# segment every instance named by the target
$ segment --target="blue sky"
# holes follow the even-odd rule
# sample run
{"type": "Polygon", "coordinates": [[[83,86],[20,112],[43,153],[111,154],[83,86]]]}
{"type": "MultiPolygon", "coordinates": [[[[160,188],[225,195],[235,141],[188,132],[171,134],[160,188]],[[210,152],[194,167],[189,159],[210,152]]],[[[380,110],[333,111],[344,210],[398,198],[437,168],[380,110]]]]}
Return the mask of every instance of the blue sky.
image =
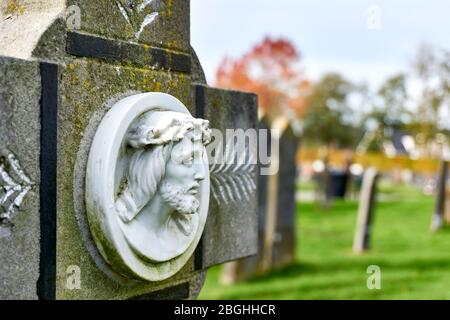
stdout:
{"type": "Polygon", "coordinates": [[[425,42],[450,49],[450,0],[380,0],[376,1],[356,0],[340,0],[336,1],[308,0],[191,0],[191,40],[209,80],[211,82],[218,64],[224,56],[239,57],[267,34],[274,37],[282,36],[292,40],[303,55],[301,66],[313,80],[326,71],[338,71],[354,81],[363,81],[374,87],[378,86],[385,78],[407,68],[418,45],[425,42]],[[379,10],[378,20],[373,13],[373,6],[379,10]],[[378,29],[369,28],[370,21],[374,21],[378,29]]]}

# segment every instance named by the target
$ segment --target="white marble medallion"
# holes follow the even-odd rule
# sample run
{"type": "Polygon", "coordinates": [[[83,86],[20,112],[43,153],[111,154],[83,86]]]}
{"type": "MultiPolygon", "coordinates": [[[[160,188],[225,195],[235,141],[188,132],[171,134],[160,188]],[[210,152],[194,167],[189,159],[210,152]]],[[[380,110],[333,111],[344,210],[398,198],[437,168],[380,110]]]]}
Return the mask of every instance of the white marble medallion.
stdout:
{"type": "Polygon", "coordinates": [[[210,187],[208,163],[205,146],[210,140],[209,121],[194,118],[182,103],[173,96],[162,93],[144,93],[128,97],[115,104],[106,114],[96,132],[89,155],[86,176],[86,209],[92,235],[101,254],[116,272],[129,277],[149,281],[158,281],[171,277],[183,267],[192,255],[200,239],[207,217],[210,187]]]}

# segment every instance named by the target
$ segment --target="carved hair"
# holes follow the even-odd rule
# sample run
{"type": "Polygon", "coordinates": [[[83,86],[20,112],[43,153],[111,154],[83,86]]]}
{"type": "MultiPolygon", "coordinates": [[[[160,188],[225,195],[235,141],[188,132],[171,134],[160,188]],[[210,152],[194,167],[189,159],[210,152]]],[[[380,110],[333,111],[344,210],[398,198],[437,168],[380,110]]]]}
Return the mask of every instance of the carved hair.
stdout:
{"type": "Polygon", "coordinates": [[[130,160],[128,171],[128,178],[127,185],[117,201],[117,208],[123,220],[127,222],[132,220],[154,196],[158,188],[158,186],[165,174],[166,162],[169,161],[173,143],[163,145],[159,145],[152,147],[135,150],[130,160]]]}

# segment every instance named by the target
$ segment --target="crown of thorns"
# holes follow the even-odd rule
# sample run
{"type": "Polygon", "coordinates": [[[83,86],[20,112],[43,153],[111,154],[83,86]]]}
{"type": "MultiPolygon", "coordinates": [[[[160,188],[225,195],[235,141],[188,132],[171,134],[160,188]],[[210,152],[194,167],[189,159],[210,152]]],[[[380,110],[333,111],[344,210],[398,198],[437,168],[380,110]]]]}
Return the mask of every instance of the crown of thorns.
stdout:
{"type": "Polygon", "coordinates": [[[178,112],[166,111],[164,112],[148,112],[141,116],[130,129],[127,135],[127,143],[134,148],[140,148],[149,145],[161,145],[182,140],[188,132],[193,132],[193,141],[201,141],[206,146],[211,140],[211,131],[209,128],[209,121],[207,120],[193,118],[191,115],[178,112]]]}

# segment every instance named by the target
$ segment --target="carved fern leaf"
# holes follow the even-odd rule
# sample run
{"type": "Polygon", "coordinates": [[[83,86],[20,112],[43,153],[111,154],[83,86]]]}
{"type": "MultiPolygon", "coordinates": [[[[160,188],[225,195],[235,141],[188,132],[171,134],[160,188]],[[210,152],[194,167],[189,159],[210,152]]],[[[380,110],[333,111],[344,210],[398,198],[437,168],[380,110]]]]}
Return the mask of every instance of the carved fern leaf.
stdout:
{"type": "MultiPolygon", "coordinates": [[[[217,202],[227,204],[237,202],[249,201],[257,188],[254,180],[254,172],[256,164],[256,157],[254,152],[250,152],[248,146],[242,154],[238,154],[237,150],[233,148],[232,141],[229,141],[223,153],[223,158],[216,157],[215,162],[210,164],[211,188],[211,193],[217,202]]],[[[223,150],[223,146],[221,142],[216,150],[223,150]]]]}

